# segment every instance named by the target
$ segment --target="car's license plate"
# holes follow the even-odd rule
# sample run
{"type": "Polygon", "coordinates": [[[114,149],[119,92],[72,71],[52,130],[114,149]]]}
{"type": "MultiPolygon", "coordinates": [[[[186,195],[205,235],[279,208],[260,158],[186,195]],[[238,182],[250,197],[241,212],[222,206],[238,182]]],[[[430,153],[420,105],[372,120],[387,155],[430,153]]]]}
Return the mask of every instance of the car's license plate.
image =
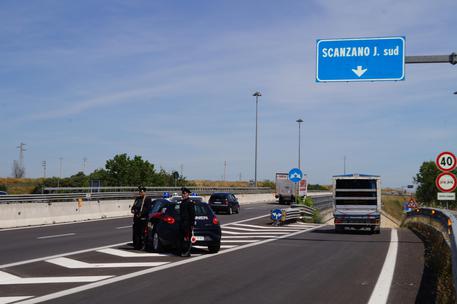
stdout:
{"type": "Polygon", "coordinates": [[[219,202],[215,201],[215,202],[212,203],[214,204],[221,204],[221,202],[219,202]]]}
{"type": "Polygon", "coordinates": [[[195,236],[195,239],[198,241],[204,241],[204,236],[195,236]]]}

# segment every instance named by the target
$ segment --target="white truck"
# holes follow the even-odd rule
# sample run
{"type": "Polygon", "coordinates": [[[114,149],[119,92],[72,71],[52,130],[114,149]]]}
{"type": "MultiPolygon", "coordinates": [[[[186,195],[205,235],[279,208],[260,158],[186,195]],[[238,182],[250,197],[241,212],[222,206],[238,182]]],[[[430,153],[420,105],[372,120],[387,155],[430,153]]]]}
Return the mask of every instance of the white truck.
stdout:
{"type": "Polygon", "coordinates": [[[276,185],[276,192],[275,196],[278,200],[280,205],[281,204],[285,204],[289,203],[290,204],[295,201],[295,197],[297,190],[297,184],[290,181],[288,177],[288,173],[276,173],[276,177],[275,181],[276,185]]]}
{"type": "Polygon", "coordinates": [[[353,228],[357,229],[366,228],[370,229],[373,233],[380,233],[381,191],[380,177],[375,175],[353,174],[339,175],[333,176],[334,219],[335,229],[336,232],[344,232],[345,228],[353,228]]]}

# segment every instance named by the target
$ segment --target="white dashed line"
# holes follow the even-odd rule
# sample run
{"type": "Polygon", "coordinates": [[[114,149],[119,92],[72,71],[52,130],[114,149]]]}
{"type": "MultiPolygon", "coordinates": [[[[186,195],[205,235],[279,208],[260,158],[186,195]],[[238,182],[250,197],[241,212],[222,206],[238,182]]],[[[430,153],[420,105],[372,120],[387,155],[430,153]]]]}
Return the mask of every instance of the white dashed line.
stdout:
{"type": "Polygon", "coordinates": [[[67,234],[53,235],[47,236],[37,237],[37,239],[44,239],[57,238],[61,237],[72,236],[76,234],[77,233],[69,233],[67,234]]]}

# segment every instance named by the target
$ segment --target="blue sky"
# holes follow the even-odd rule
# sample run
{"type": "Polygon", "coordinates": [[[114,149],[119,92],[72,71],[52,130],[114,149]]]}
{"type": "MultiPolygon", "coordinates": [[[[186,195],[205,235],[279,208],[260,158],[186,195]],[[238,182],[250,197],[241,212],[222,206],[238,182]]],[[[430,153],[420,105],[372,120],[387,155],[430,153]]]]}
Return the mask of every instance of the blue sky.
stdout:
{"type": "Polygon", "coordinates": [[[63,158],[63,175],[68,176],[82,169],[83,158],[87,157],[86,173],[104,166],[106,160],[119,153],[139,155],[165,170],[179,170],[182,164],[184,176],[193,179],[222,179],[227,160],[227,180],[252,179],[254,175],[255,101],[251,94],[258,90],[263,94],[259,102],[259,130],[258,179],[274,179],[274,173],[287,171],[298,164],[298,118],[302,118],[302,167],[312,183],[330,184],[332,175],[342,173],[344,155],[348,172],[381,174],[384,186],[403,186],[411,183],[422,162],[433,159],[443,150],[457,151],[457,127],[454,116],[457,104],[457,67],[450,64],[406,65],[406,80],[397,82],[315,83],[316,40],[334,38],[406,36],[406,55],[442,55],[457,51],[455,31],[456,0],[416,1],[150,1],[4,1],[0,2],[0,153],[0,176],[11,176],[12,162],[18,158],[18,144],[26,142],[25,163],[27,177],[42,177],[41,161],[47,160],[49,175],[59,176],[59,157],[63,158]]]}

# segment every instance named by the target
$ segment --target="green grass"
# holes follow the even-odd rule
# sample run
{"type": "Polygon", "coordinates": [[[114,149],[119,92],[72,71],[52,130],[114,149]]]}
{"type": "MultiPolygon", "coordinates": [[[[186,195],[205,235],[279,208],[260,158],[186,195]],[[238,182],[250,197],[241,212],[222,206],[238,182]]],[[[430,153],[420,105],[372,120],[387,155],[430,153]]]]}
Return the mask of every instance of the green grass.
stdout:
{"type": "Polygon", "coordinates": [[[401,221],[404,215],[403,210],[403,203],[408,200],[408,197],[403,196],[399,196],[383,195],[382,198],[382,209],[387,213],[396,219],[400,221],[401,221]]]}

